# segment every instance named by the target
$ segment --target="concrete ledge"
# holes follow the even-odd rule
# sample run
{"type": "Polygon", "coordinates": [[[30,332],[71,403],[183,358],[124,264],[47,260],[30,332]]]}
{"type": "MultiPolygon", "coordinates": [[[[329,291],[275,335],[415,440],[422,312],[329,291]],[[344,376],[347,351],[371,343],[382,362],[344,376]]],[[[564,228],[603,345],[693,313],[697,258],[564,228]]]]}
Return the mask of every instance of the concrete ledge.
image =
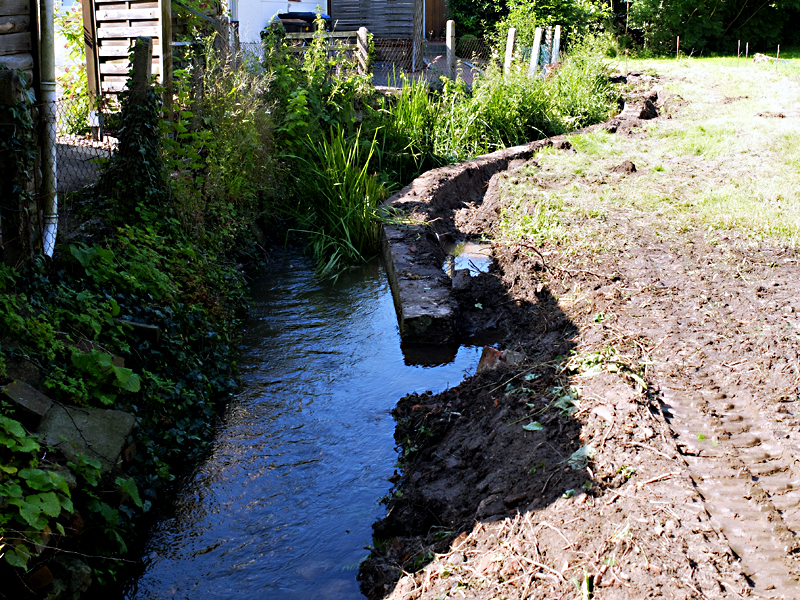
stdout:
{"type": "Polygon", "coordinates": [[[439,237],[445,235],[453,228],[452,216],[459,208],[482,201],[491,178],[497,173],[507,169],[511,161],[530,158],[543,147],[566,142],[547,139],[502,150],[467,161],[433,170],[427,172],[387,200],[383,207],[385,216],[396,221],[383,226],[382,251],[398,317],[402,340],[407,343],[445,345],[456,343],[458,336],[458,305],[451,296],[452,282],[442,269],[445,254],[439,243],[439,237]],[[442,213],[448,214],[451,218],[440,222],[442,213]]]}

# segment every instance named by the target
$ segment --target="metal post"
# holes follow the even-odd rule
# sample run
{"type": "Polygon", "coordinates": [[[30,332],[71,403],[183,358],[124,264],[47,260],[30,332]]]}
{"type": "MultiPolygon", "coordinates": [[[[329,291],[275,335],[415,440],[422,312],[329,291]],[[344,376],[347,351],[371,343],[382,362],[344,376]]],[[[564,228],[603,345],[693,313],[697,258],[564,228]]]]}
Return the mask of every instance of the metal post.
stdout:
{"type": "Polygon", "coordinates": [[[504,74],[508,75],[511,69],[515,44],[516,40],[516,29],[512,27],[513,28],[509,28],[506,47],[505,53],[504,68],[504,74]]]}
{"type": "Polygon", "coordinates": [[[538,71],[539,57],[542,38],[542,29],[538,26],[535,31],[535,34],[530,63],[528,74],[530,77],[534,77],[538,71]]]}
{"type": "Polygon", "coordinates": [[[56,127],[56,114],[55,110],[56,94],[54,36],[54,0],[40,0],[40,25],[41,55],[40,59],[42,114],[44,137],[42,141],[42,185],[41,194],[44,200],[43,221],[43,250],[46,256],[52,257],[55,245],[58,221],[56,127]]]}
{"type": "Polygon", "coordinates": [[[561,25],[556,25],[555,30],[553,41],[553,47],[550,62],[550,64],[557,64],[559,60],[560,45],[561,29],[561,25]]]}
{"type": "Polygon", "coordinates": [[[456,41],[455,36],[455,24],[453,20],[448,20],[446,24],[446,76],[454,80],[456,76],[456,50],[455,45],[456,41]]]}
{"type": "Polygon", "coordinates": [[[424,0],[415,0],[414,4],[413,25],[412,54],[412,73],[421,70],[423,63],[423,43],[424,33],[423,29],[424,25],[424,0]]]}

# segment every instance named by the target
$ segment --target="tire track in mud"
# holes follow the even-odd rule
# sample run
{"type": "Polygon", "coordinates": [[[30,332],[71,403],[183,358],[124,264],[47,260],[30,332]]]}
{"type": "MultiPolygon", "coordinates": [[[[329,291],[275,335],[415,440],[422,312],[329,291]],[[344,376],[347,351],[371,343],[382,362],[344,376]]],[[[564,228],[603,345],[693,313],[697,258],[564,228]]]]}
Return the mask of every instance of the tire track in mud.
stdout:
{"type": "Polygon", "coordinates": [[[690,243],[653,242],[652,224],[641,228],[630,222],[620,227],[636,238],[649,238],[636,250],[637,258],[616,264],[628,282],[635,282],[638,289],[627,289],[627,306],[620,308],[618,323],[640,333],[654,344],[649,377],[659,388],[664,413],[714,524],[726,537],[732,550],[739,556],[756,594],[772,598],[800,598],[800,564],[796,555],[800,525],[800,468],[795,464],[800,451],[795,412],[798,396],[798,342],[796,313],[800,306],[800,276],[794,258],[785,258],[787,250],[769,249],[747,252],[724,243],[709,245],[702,233],[692,234],[690,243]]]}

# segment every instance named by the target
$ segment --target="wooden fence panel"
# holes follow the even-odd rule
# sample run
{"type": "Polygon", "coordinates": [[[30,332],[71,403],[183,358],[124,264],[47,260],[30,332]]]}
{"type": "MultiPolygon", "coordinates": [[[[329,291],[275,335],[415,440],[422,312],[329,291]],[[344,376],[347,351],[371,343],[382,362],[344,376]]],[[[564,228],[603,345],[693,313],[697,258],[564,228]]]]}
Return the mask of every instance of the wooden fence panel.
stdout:
{"type": "MultiPolygon", "coordinates": [[[[153,41],[152,71],[162,83],[166,63],[171,62],[171,0],[82,0],[85,27],[87,70],[90,91],[97,96],[114,100],[116,95],[125,88],[127,74],[129,67],[128,55],[135,38],[142,36],[151,37],[153,41]],[[162,39],[169,41],[162,45],[162,39]],[[164,14],[170,15],[165,21],[164,14]]],[[[171,68],[166,68],[167,76],[171,78],[171,68]]]]}

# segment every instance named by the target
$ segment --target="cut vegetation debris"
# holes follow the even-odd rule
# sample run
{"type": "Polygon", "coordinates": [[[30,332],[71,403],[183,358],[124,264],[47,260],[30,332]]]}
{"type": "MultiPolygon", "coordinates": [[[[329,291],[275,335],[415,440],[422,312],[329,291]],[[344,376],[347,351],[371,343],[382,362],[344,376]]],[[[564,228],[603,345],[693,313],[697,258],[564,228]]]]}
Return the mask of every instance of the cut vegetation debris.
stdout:
{"type": "Polygon", "coordinates": [[[405,397],[396,408],[398,445],[415,450],[405,455],[386,517],[375,525],[374,552],[359,570],[363,588],[370,598],[414,599],[469,598],[800,598],[800,571],[793,556],[800,527],[800,472],[797,468],[800,328],[800,260],[797,253],[800,229],[800,84],[794,71],[725,59],[629,62],[627,67],[649,75],[628,78],[631,95],[655,96],[658,119],[617,120],[569,138],[573,151],[550,149],[494,178],[483,201],[424,215],[438,231],[492,242],[494,265],[455,293],[466,332],[502,336],[500,347],[524,353],[524,363],[486,371],[441,394],[405,397]]]}

